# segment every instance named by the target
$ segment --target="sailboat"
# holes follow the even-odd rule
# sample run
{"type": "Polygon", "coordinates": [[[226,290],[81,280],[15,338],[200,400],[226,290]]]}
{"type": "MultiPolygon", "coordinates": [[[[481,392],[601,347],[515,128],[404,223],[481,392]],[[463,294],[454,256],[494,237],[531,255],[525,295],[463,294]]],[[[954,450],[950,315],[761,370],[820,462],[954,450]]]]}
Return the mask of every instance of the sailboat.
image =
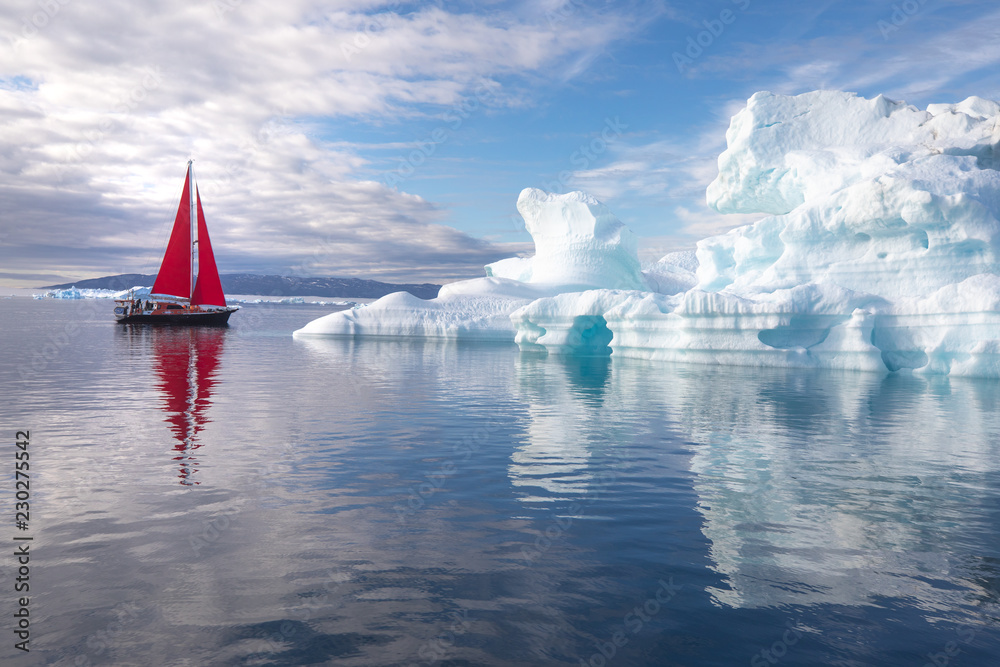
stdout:
{"type": "Polygon", "coordinates": [[[122,324],[226,325],[230,315],[240,307],[227,305],[211,245],[200,197],[193,175],[193,161],[189,161],[184,187],[167,248],[151,292],[147,298],[136,298],[132,293],[123,299],[116,299],[115,318],[122,324]]]}

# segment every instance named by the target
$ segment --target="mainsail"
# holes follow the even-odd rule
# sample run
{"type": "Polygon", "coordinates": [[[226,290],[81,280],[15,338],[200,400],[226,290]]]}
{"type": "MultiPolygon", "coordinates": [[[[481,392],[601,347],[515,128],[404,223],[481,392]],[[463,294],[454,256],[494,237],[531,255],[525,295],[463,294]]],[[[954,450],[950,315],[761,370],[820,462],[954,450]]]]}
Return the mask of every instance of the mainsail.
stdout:
{"type": "Polygon", "coordinates": [[[192,257],[192,245],[190,215],[190,181],[192,174],[189,166],[180,203],[166,251],[152,289],[152,294],[176,297],[182,299],[188,299],[191,295],[192,257]]]}

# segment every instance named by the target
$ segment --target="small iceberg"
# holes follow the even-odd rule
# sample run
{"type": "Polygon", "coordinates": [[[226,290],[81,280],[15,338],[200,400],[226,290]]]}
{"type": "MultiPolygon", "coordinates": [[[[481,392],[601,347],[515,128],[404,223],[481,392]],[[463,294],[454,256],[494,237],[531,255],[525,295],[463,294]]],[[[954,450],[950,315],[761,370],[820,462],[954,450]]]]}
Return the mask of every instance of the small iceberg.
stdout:
{"type": "Polygon", "coordinates": [[[50,290],[42,294],[32,294],[33,298],[37,300],[49,298],[70,300],[91,299],[119,299],[128,298],[131,294],[133,298],[144,298],[149,295],[151,287],[136,286],[128,290],[118,291],[103,289],[79,289],[75,287],[54,290],[50,290]]]}

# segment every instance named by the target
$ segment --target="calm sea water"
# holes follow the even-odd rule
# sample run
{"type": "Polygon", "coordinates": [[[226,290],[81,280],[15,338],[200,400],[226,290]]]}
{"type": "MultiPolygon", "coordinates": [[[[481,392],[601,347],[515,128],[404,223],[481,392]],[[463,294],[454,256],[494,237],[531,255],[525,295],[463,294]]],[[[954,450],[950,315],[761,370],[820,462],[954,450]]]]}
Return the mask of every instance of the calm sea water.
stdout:
{"type": "Polygon", "coordinates": [[[385,341],[294,340],[291,331],[330,309],[312,306],[246,306],[226,330],[170,330],[114,325],[109,302],[35,301],[0,299],[0,377],[3,389],[5,554],[0,564],[0,659],[5,664],[110,665],[988,665],[1000,663],[1000,383],[939,378],[686,366],[603,358],[558,358],[521,354],[514,346],[385,341]],[[17,652],[14,537],[30,535],[30,653],[17,652]],[[14,435],[30,429],[30,528],[14,528],[14,435]]]}

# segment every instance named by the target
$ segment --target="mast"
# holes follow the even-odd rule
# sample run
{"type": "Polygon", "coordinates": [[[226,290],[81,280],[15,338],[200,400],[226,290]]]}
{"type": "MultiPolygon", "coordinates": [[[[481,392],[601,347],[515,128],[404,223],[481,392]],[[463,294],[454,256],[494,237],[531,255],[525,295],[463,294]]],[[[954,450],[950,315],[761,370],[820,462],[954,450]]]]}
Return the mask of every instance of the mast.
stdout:
{"type": "Polygon", "coordinates": [[[189,304],[191,304],[193,299],[195,286],[195,249],[197,241],[196,238],[196,223],[197,217],[196,212],[195,189],[193,173],[193,160],[189,160],[188,165],[189,200],[190,204],[189,218],[190,224],[191,253],[190,270],[190,275],[191,279],[190,283],[189,304]]]}

